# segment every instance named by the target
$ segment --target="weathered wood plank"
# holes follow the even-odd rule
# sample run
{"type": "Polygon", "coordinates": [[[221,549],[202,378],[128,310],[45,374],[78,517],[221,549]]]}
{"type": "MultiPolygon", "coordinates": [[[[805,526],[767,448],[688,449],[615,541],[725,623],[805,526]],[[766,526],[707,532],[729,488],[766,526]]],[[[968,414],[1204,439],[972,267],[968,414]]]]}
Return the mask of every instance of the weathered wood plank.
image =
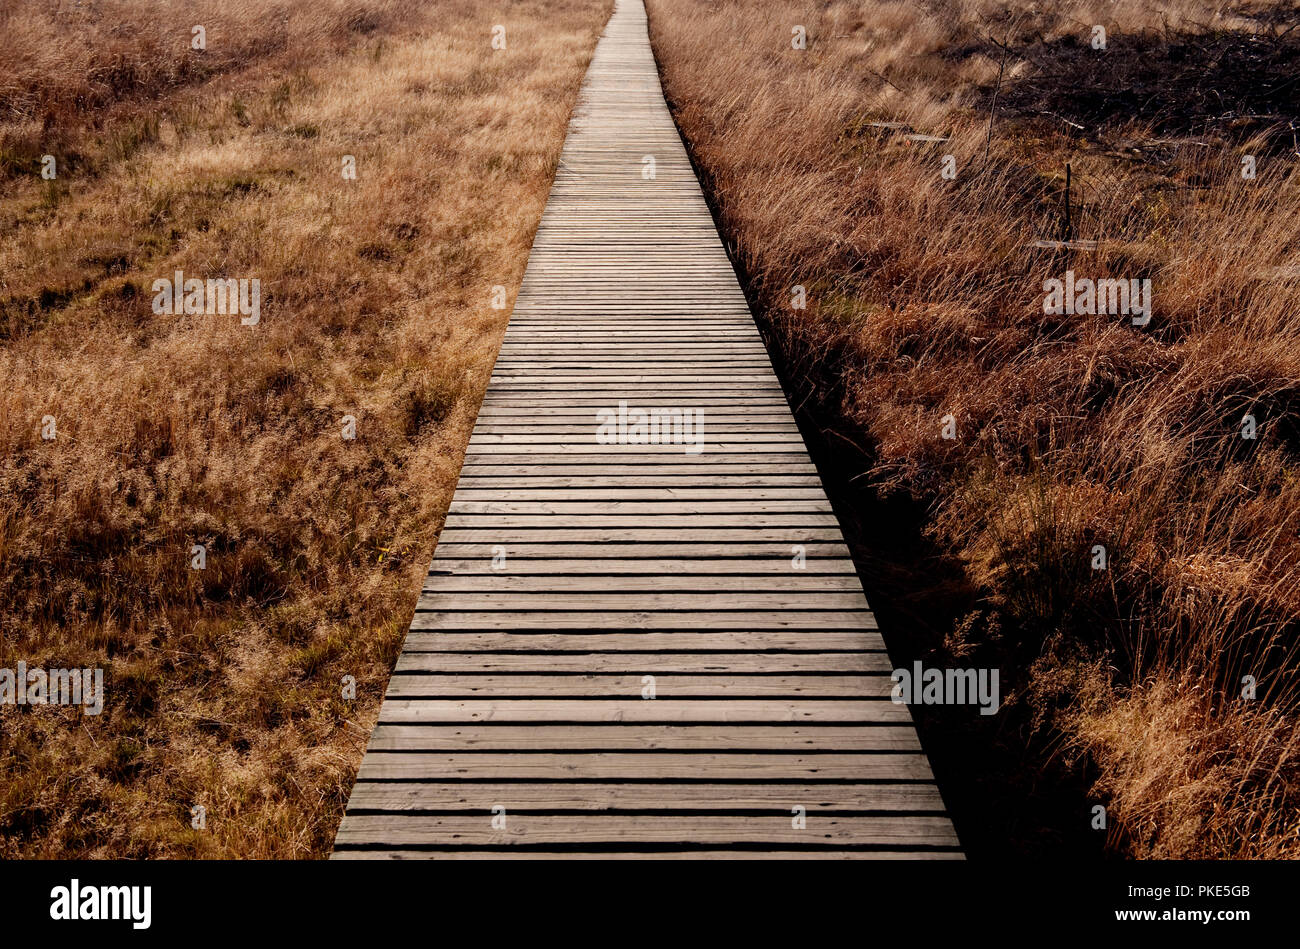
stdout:
{"type": "MultiPolygon", "coordinates": [[[[424,584],[424,593],[452,596],[474,593],[509,593],[513,594],[566,593],[596,594],[601,592],[620,593],[652,593],[666,591],[693,593],[728,591],[747,593],[772,578],[747,574],[719,576],[683,572],[653,576],[632,576],[580,574],[574,576],[552,575],[512,576],[503,572],[499,574],[429,575],[424,584]]],[[[860,586],[855,575],[798,572],[789,577],[782,576],[779,582],[782,588],[812,594],[853,591],[860,596],[860,586]]]]}
{"type": "MultiPolygon", "coordinates": [[[[826,514],[831,509],[826,499],[761,500],[746,498],[734,500],[700,500],[673,498],[653,501],[592,500],[562,501],[538,500],[504,500],[489,501],[458,497],[449,508],[449,515],[507,515],[513,521],[520,515],[549,515],[564,516],[566,523],[574,523],[574,515],[654,514],[773,513],[782,512],[826,514]]],[[[764,523],[770,523],[770,519],[759,519],[764,523]]],[[[727,523],[735,523],[729,517],[727,523]]]]}
{"type": "Polygon", "coordinates": [[[340,849],[331,854],[331,859],[354,860],[426,860],[432,857],[442,860],[646,860],[711,860],[715,859],[740,860],[965,860],[961,851],[936,849],[931,851],[885,850],[866,849],[856,850],[833,849],[802,851],[786,851],[764,847],[760,850],[657,849],[623,852],[595,852],[493,849],[466,850],[460,849],[438,851],[390,849],[340,849]]]}
{"type": "MultiPolygon", "coordinates": [[[[632,592],[622,593],[560,592],[523,592],[423,593],[417,603],[417,610],[450,611],[465,609],[480,611],[534,612],[621,611],[640,613],[652,612],[687,611],[704,614],[720,611],[774,612],[769,614],[787,620],[803,616],[806,611],[867,610],[867,601],[861,591],[792,590],[775,593],[752,592],[747,590],[716,592],[632,592]]],[[[852,617],[849,622],[859,621],[860,617],[852,617]]]]}
{"type": "Polygon", "coordinates": [[[762,651],[776,654],[838,650],[842,652],[866,651],[884,653],[884,644],[878,633],[856,631],[834,632],[810,631],[737,631],[715,632],[688,630],[673,632],[615,632],[557,633],[543,631],[507,632],[495,631],[449,632],[411,629],[404,648],[408,652],[450,652],[476,655],[499,652],[626,652],[646,654],[732,651],[736,653],[762,651]]]}
{"type": "Polygon", "coordinates": [[[350,810],[391,811],[478,811],[489,814],[494,805],[505,802],[515,811],[683,811],[733,813],[777,811],[787,814],[796,802],[809,812],[943,812],[943,802],[935,785],[926,783],[888,784],[861,784],[740,783],[718,784],[684,783],[629,784],[519,783],[359,782],[349,804],[350,810]]]}
{"type": "Polygon", "coordinates": [[[767,817],[692,816],[554,815],[507,815],[506,830],[498,831],[492,827],[492,815],[356,815],[345,820],[336,839],[342,844],[381,842],[396,845],[440,844],[446,846],[617,842],[678,843],[687,838],[696,843],[723,845],[741,843],[859,846],[924,845],[953,848],[958,844],[949,821],[943,817],[848,816],[808,815],[805,827],[795,828],[789,813],[767,817]]]}
{"type": "MultiPolygon", "coordinates": [[[[875,630],[875,620],[870,612],[789,610],[764,612],[739,610],[710,612],[679,610],[640,611],[603,608],[589,612],[558,610],[456,610],[429,606],[430,612],[417,612],[412,621],[411,630],[473,631],[478,630],[553,631],[570,630],[608,631],[613,630],[676,631],[693,630],[875,630]]],[[[477,596],[461,600],[468,608],[477,604],[477,596]]]]}
{"type": "Polygon", "coordinates": [[[597,752],[513,753],[475,752],[430,752],[415,754],[370,751],[364,758],[357,780],[442,780],[457,778],[491,781],[506,779],[557,780],[569,779],[626,780],[663,779],[686,780],[892,780],[932,780],[926,756],[912,753],[753,753],[597,752]]]}
{"type": "Polygon", "coordinates": [[[645,542],[600,543],[586,541],[570,542],[542,542],[524,541],[499,544],[484,542],[451,542],[444,537],[439,544],[434,563],[435,570],[443,557],[449,560],[477,559],[491,564],[498,556],[497,546],[502,547],[507,558],[499,564],[499,570],[508,576],[520,560],[556,561],[581,558],[598,563],[608,560],[621,563],[625,558],[648,561],[678,558],[685,564],[707,562],[710,572],[718,564],[733,562],[756,564],[779,562],[783,573],[789,573],[792,554],[801,553],[812,570],[814,559],[842,561],[849,556],[843,542],[799,542],[797,552],[791,543],[752,541],[718,544],[700,540],[677,543],[645,542]]]}
{"type": "Polygon", "coordinates": [[[891,723],[911,722],[907,706],[884,700],[790,699],[755,698],[747,699],[693,699],[661,698],[649,701],[640,698],[612,699],[421,699],[389,697],[381,707],[380,723],[524,722],[623,722],[656,723],[760,722],[891,723]]]}
{"type": "Polygon", "coordinates": [[[920,751],[915,731],[909,727],[879,726],[801,726],[637,725],[617,723],[610,725],[397,725],[381,725],[374,730],[369,747],[373,751],[566,751],[583,750],[626,751],[824,751],[847,752],[880,751],[920,751]]]}
{"type": "MultiPolygon", "coordinates": [[[[441,556],[431,567],[426,584],[428,590],[432,581],[453,578],[467,580],[490,577],[500,580],[511,578],[516,580],[552,578],[578,583],[589,582],[583,578],[589,574],[608,581],[623,579],[655,581],[681,575],[697,578],[725,579],[749,582],[751,587],[769,574],[779,574],[783,583],[809,577],[842,582],[855,576],[852,563],[847,560],[808,556],[799,570],[792,570],[790,558],[715,558],[711,559],[665,558],[621,559],[532,558],[516,555],[495,566],[490,555],[460,560],[441,556]]],[[[512,584],[505,584],[499,589],[510,589],[512,584]]]]}
{"type": "Polygon", "coordinates": [[[868,652],[790,653],[666,653],[634,654],[611,652],[469,654],[465,653],[430,653],[406,651],[398,660],[395,672],[556,673],[564,672],[646,674],[683,673],[828,672],[888,675],[892,670],[887,658],[879,653],[868,652]]]}
{"type": "MultiPolygon", "coordinates": [[[[570,697],[638,697],[650,684],[642,680],[649,673],[564,675],[556,674],[427,673],[414,671],[396,674],[390,680],[387,696],[392,697],[462,697],[483,698],[537,696],[549,698],[570,697]]],[[[887,698],[894,684],[887,674],[863,675],[848,674],[792,675],[769,674],[727,675],[658,673],[654,675],[655,701],[671,698],[717,697],[722,698],[796,697],[887,698]]]]}

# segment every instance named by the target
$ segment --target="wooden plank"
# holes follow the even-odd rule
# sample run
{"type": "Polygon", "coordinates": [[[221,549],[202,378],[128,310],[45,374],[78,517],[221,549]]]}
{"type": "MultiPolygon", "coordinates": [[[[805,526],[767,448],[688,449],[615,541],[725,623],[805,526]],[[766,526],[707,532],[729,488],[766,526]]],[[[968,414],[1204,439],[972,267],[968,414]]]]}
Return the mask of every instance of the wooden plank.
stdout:
{"type": "Polygon", "coordinates": [[[573,751],[578,750],[631,751],[669,750],[676,751],[835,751],[839,752],[890,751],[917,751],[921,750],[913,728],[889,726],[799,726],[635,725],[616,723],[605,725],[381,725],[375,729],[368,748],[373,751],[573,751]]]}
{"type": "Polygon", "coordinates": [[[544,572],[554,572],[556,565],[581,559],[592,565],[585,572],[599,572],[599,565],[606,564],[613,568],[610,573],[624,572],[628,563],[653,565],[669,559],[680,560],[684,572],[690,572],[697,564],[701,575],[731,572],[778,573],[785,576],[794,575],[790,565],[794,554],[802,555],[805,572],[840,572],[834,565],[843,563],[848,551],[844,545],[825,542],[748,542],[720,545],[703,542],[666,543],[650,542],[599,543],[587,542],[519,542],[501,543],[444,541],[439,546],[429,574],[441,573],[442,556],[449,563],[475,562],[496,574],[506,576],[527,572],[534,567],[544,572]]]}
{"type": "MultiPolygon", "coordinates": [[[[856,575],[850,560],[808,556],[801,570],[793,571],[790,557],[770,558],[716,558],[710,559],[666,558],[618,559],[610,557],[599,559],[576,559],[530,558],[516,554],[495,567],[490,551],[482,555],[468,559],[455,559],[451,556],[441,557],[432,565],[426,587],[434,578],[453,577],[465,580],[479,576],[491,576],[499,579],[549,576],[579,582],[583,575],[593,574],[606,580],[628,577],[647,579],[684,574],[697,578],[721,578],[731,575],[743,575],[752,585],[755,579],[767,574],[780,574],[787,581],[803,576],[837,579],[856,575]]],[[[506,584],[499,589],[509,589],[511,585],[506,584]]]]}
{"type": "Polygon", "coordinates": [[[911,721],[907,706],[887,700],[790,699],[757,698],[745,699],[679,699],[670,697],[647,700],[639,698],[611,699],[420,699],[388,697],[381,708],[380,723],[442,723],[486,721],[513,722],[546,722],[723,723],[758,722],[899,723],[911,721]]]}
{"type": "Polygon", "coordinates": [[[858,846],[883,846],[887,845],[951,847],[958,845],[947,818],[920,816],[808,816],[806,827],[795,828],[788,812],[768,817],[653,815],[633,819],[620,815],[507,815],[506,829],[500,832],[492,827],[492,815],[350,815],[341,826],[337,840],[341,845],[379,841],[397,846],[427,844],[454,846],[615,842],[678,843],[685,838],[697,843],[721,845],[740,843],[858,846]]]}
{"type": "Polygon", "coordinates": [[[957,850],[854,850],[832,849],[805,851],[786,851],[764,847],[761,851],[701,849],[645,849],[638,851],[615,852],[595,851],[496,850],[490,849],[471,850],[349,849],[340,849],[331,854],[331,859],[346,860],[424,860],[433,857],[442,860],[643,860],[648,858],[658,860],[873,860],[965,860],[964,855],[957,850]]]}
{"type": "MultiPolygon", "coordinates": [[[[608,607],[588,612],[537,610],[511,611],[499,610],[457,611],[446,608],[436,609],[431,607],[429,612],[416,612],[411,624],[411,630],[473,631],[478,630],[582,630],[601,631],[624,630],[662,631],[679,630],[875,630],[874,616],[868,612],[818,611],[797,610],[760,612],[739,610],[724,612],[614,610],[608,607]]],[[[478,597],[463,600],[468,607],[477,604],[478,597]]]]}
{"type": "Polygon", "coordinates": [[[609,652],[658,653],[714,652],[727,651],[745,653],[757,650],[782,653],[839,651],[850,652],[866,651],[883,652],[884,645],[878,634],[856,631],[834,632],[808,631],[743,631],[709,632],[694,630],[672,632],[598,633],[511,632],[489,631],[461,632],[433,632],[413,629],[408,633],[405,649],[411,652],[457,652],[474,655],[487,652],[536,652],[551,653],[604,651],[609,652]]]}
{"type": "MultiPolygon", "coordinates": [[[[390,697],[461,697],[484,698],[529,696],[557,697],[639,697],[646,686],[645,673],[561,675],[553,674],[428,673],[413,671],[393,675],[386,695],[390,697]]],[[[740,697],[799,697],[888,698],[894,683],[886,674],[864,675],[840,674],[798,675],[763,674],[725,675],[660,673],[654,675],[655,701],[667,698],[740,697]]]]}
{"type": "MultiPolygon", "coordinates": [[[[489,562],[476,573],[430,573],[425,580],[424,593],[450,595],[468,593],[519,593],[526,594],[566,592],[574,591],[595,594],[602,592],[623,593],[651,593],[661,591],[696,593],[726,591],[746,594],[752,598],[755,585],[763,582],[764,578],[753,571],[726,575],[715,575],[693,570],[647,576],[632,570],[627,576],[614,573],[565,575],[561,572],[549,572],[545,575],[512,576],[506,569],[514,565],[507,562],[500,571],[493,571],[489,562]]],[[[793,569],[787,561],[779,575],[782,589],[814,593],[852,591],[857,597],[862,594],[856,575],[847,573],[825,574],[793,569]]],[[[536,567],[538,562],[519,560],[518,564],[530,563],[536,567]]]]}
{"type": "Polygon", "coordinates": [[[664,483],[683,485],[737,483],[813,483],[816,473],[811,464],[800,462],[778,462],[748,459],[741,461],[711,459],[707,468],[699,462],[682,461],[692,457],[684,454],[680,457],[670,456],[653,459],[618,459],[616,464],[611,456],[602,456],[599,460],[583,462],[571,459],[539,461],[539,457],[550,459],[550,455],[532,454],[527,462],[508,463],[499,459],[468,461],[462,471],[470,477],[516,477],[575,476],[602,484],[616,478],[639,485],[654,484],[657,477],[680,476],[664,483]],[[738,482],[742,478],[749,478],[748,482],[738,482]]]}
{"type": "MultiPolygon", "coordinates": [[[[695,514],[757,512],[771,513],[782,512],[822,514],[830,510],[829,503],[823,499],[804,499],[767,501],[747,499],[733,501],[666,499],[662,501],[602,501],[598,500],[564,501],[484,501],[464,499],[454,499],[449,509],[449,515],[508,515],[513,522],[517,515],[563,515],[567,523],[572,523],[575,515],[658,514],[668,511],[678,514],[695,514]]],[[[834,523],[833,516],[826,523],[834,523]]],[[[770,522],[760,518],[759,523],[770,522]]]]}
{"type": "Polygon", "coordinates": [[[683,783],[628,784],[618,783],[438,783],[359,782],[349,804],[349,811],[477,811],[490,813],[492,806],[506,801],[510,810],[550,812],[579,811],[680,811],[738,813],[778,810],[788,814],[795,803],[804,806],[808,813],[916,812],[942,813],[943,803],[936,786],[930,783],[843,784],[683,783]]]}
{"type": "Polygon", "coordinates": [[[932,776],[924,755],[903,752],[845,753],[777,753],[573,752],[518,753],[470,752],[394,753],[370,750],[364,758],[357,780],[444,780],[455,778],[489,781],[529,779],[547,781],[580,778],[584,780],[777,780],[930,780],[932,776]]]}
{"type": "Polygon", "coordinates": [[[720,552],[734,549],[731,544],[772,541],[788,544],[839,543],[843,540],[837,527],[731,528],[710,527],[701,524],[693,527],[638,528],[634,527],[579,528],[502,526],[478,528],[445,528],[441,535],[442,542],[457,544],[505,544],[515,540],[525,543],[536,542],[601,543],[663,542],[711,544],[720,552]],[[717,547],[718,542],[724,542],[729,546],[717,547]]]}
{"type": "Polygon", "coordinates": [[[623,611],[639,613],[685,611],[704,614],[720,611],[741,611],[761,613],[769,610],[788,621],[788,614],[801,615],[805,611],[830,611],[867,610],[867,602],[860,588],[856,591],[786,590],[776,593],[754,592],[747,590],[712,592],[636,592],[614,593],[572,592],[527,592],[423,593],[415,609],[448,612],[465,609],[477,611],[530,611],[540,613],[590,611],[623,611]]]}
{"type": "Polygon", "coordinates": [[[707,529],[736,530],[748,528],[767,530],[777,527],[789,527],[802,530],[819,527],[832,529],[838,534],[837,521],[832,513],[767,514],[679,514],[675,513],[609,514],[462,514],[450,513],[445,519],[446,529],[486,530],[494,528],[513,530],[540,528],[548,531],[590,528],[634,528],[644,524],[645,529],[658,532],[674,529],[707,529]]]}
{"type": "Polygon", "coordinates": [[[645,674],[680,673],[828,672],[889,674],[892,670],[887,658],[874,652],[743,653],[666,653],[634,654],[607,652],[471,654],[461,653],[426,653],[410,651],[399,657],[395,672],[556,673],[563,672],[645,674]]]}

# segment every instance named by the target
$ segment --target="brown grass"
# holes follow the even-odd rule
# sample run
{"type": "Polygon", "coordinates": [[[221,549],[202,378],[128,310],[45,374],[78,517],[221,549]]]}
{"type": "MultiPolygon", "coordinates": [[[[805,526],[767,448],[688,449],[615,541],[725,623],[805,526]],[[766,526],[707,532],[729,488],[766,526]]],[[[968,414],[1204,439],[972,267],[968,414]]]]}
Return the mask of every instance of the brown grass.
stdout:
{"type": "Polygon", "coordinates": [[[0,665],[105,666],[107,705],[101,717],[48,707],[0,709],[0,856],[303,857],[326,852],[416,598],[508,313],[488,306],[493,285],[516,286],[549,188],[570,108],[609,5],[607,0],[527,0],[502,11],[447,2],[263,0],[182,7],[146,0],[61,5],[56,13],[5,0],[0,12],[0,478],[0,665]],[[236,316],[160,316],[151,311],[152,281],[179,269],[192,276],[260,279],[262,323],[243,327],[236,316]],[[207,52],[189,51],[190,23],[207,23],[207,52]],[[57,180],[39,178],[39,156],[59,157],[57,180]],[[490,50],[490,29],[505,23],[509,49],[490,50]],[[207,546],[207,569],[189,569],[191,545],[207,546]],[[356,155],[358,180],[342,180],[342,155],[356,155]],[[207,829],[190,828],[191,807],[206,807],[207,829]],[[57,419],[57,440],[40,439],[44,415],[57,419]],[[343,416],[357,418],[356,441],[341,438],[343,416]],[[341,697],[346,675],[357,678],[357,700],[341,697]]]}
{"type": "MultiPolygon", "coordinates": [[[[1296,281],[1274,271],[1300,261],[1300,180],[1292,128],[1300,128],[1300,88],[1284,66],[1300,53],[1296,11],[1282,3],[1138,2],[791,2],[649,0],[653,39],[678,121],[704,174],[722,226],[800,401],[810,400],[824,424],[867,448],[870,493],[912,497],[928,504],[928,540],[957,562],[974,596],[921,644],[933,661],[1001,666],[1013,721],[1000,740],[1030,742],[1043,770],[1074,766],[1109,810],[1111,850],[1140,857],[1300,857],[1300,688],[1294,652],[1300,617],[1300,332],[1296,281]],[[1044,316],[1043,281],[1070,269],[1085,277],[1151,278],[1155,314],[1144,329],[1119,316],[1044,316]],[[1029,250],[1031,239],[1100,239],[1097,251],[1029,250]],[[895,121],[951,141],[916,145],[871,122],[895,121]],[[1239,174],[1242,155],[1256,155],[1259,177],[1249,182],[1239,174]],[[809,49],[790,49],[792,25],[807,26],[809,49]],[[1091,570],[1093,545],[1106,545],[1110,569],[1091,570]],[[1091,25],[1106,25],[1107,50],[1090,48],[1091,25]],[[808,287],[808,309],[790,309],[794,284],[808,287]],[[942,155],[956,157],[957,180],[940,178],[942,155]],[[1260,682],[1256,701],[1240,698],[1244,675],[1260,682]],[[1240,437],[1245,413],[1258,419],[1258,439],[1240,437]],[[1071,167],[1070,226],[1063,215],[1066,163],[1071,167]],[[958,439],[940,438],[942,416],[956,418],[958,439]]],[[[1090,802],[1074,801],[1062,820],[1087,822],[1090,802]]]]}

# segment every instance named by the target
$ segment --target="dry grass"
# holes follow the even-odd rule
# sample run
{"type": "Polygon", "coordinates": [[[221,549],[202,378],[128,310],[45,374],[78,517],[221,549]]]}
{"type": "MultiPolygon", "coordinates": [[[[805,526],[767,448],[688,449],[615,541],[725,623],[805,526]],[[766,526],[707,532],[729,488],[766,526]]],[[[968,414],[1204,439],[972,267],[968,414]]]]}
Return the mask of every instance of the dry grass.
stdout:
{"type": "MultiPolygon", "coordinates": [[[[1300,856],[1297,635],[1300,630],[1300,283],[1274,270],[1300,261],[1300,181],[1293,128],[1300,128],[1300,88],[1287,67],[1300,53],[1296,11],[1281,3],[1141,2],[786,2],[649,0],[652,34],[671,100],[773,341],[822,420],[868,448],[872,492],[916,497],[929,505],[929,539],[958,562],[975,595],[967,610],[924,644],[934,661],[1002,666],[1013,719],[1036,723],[1045,769],[1078,760],[1110,814],[1110,848],[1134,856],[1223,857],[1300,856]],[[1070,269],[1082,277],[1151,278],[1155,315],[1144,329],[1119,316],[1044,316],[1043,281],[1070,269]],[[1028,249],[1031,239],[1100,239],[1096,251],[1028,249]],[[898,122],[951,141],[917,145],[871,122],[898,122]],[[808,50],[789,48],[793,25],[807,27],[808,50]],[[808,287],[808,309],[790,309],[794,284],[808,287]],[[1109,570],[1091,569],[1093,545],[1107,547],[1109,570]],[[1089,46],[1093,23],[1107,27],[1106,51],[1089,46]],[[1240,698],[1244,675],[1260,682],[1255,702],[1240,698]],[[1256,156],[1257,178],[1241,178],[1242,155],[1256,156]],[[958,438],[941,439],[941,418],[955,416],[958,438]],[[943,154],[955,156],[957,179],[940,177],[943,154]],[[1243,415],[1257,418],[1258,438],[1241,438],[1243,415]],[[1071,170],[1069,225],[1063,192],[1067,162],[1071,170]]],[[[1089,809],[1077,800],[1064,820],[1087,821],[1089,809]]]]}
{"type": "Polygon", "coordinates": [[[259,0],[194,6],[144,0],[61,5],[56,13],[5,0],[0,12],[0,502],[0,665],[105,666],[107,708],[98,718],[49,707],[0,710],[0,856],[304,857],[327,851],[426,568],[508,312],[489,308],[491,287],[517,285],[556,164],[569,110],[610,3],[605,0],[527,0],[502,11],[447,2],[259,0]],[[236,316],[160,316],[151,311],[152,281],[180,269],[190,276],[260,279],[262,323],[243,327],[236,316]],[[207,52],[189,51],[189,23],[207,24],[207,52]],[[59,156],[57,180],[39,178],[39,155],[59,156]],[[506,24],[508,50],[490,50],[490,29],[506,24]],[[207,546],[207,569],[189,569],[191,545],[207,546]],[[356,156],[357,181],[341,178],[342,155],[356,156]],[[57,419],[57,440],[40,439],[44,415],[57,419]],[[207,830],[190,828],[193,806],[206,807],[207,830]],[[357,418],[356,440],[341,438],[344,415],[357,418]],[[346,675],[357,678],[357,700],[341,697],[346,675]]]}

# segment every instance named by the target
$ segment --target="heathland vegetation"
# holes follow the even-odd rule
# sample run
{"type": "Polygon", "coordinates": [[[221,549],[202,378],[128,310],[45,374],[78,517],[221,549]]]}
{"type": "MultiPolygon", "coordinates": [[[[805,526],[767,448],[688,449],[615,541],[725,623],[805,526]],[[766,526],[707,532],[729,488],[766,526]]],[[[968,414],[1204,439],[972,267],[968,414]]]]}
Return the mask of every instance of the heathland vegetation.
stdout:
{"type": "MultiPolygon", "coordinates": [[[[1096,850],[1135,856],[1300,856],[1300,679],[1300,311],[1300,12],[1282,2],[1019,0],[648,0],[653,40],[673,107],[788,387],[826,467],[896,661],[1000,668],[1004,710],[992,717],[918,708],[925,741],[965,842],[974,852],[1096,850]],[[1049,282],[1104,279],[1150,286],[1150,319],[1043,306],[1049,282]]],[[[425,570],[509,310],[491,307],[495,287],[516,288],[557,161],[566,120],[610,0],[526,0],[497,9],[442,0],[90,0],[56,5],[0,0],[0,667],[104,668],[104,710],[0,707],[0,856],[313,856],[327,851],[425,570]],[[260,320],[152,307],[154,280],[186,277],[259,281],[260,320]]]]}

